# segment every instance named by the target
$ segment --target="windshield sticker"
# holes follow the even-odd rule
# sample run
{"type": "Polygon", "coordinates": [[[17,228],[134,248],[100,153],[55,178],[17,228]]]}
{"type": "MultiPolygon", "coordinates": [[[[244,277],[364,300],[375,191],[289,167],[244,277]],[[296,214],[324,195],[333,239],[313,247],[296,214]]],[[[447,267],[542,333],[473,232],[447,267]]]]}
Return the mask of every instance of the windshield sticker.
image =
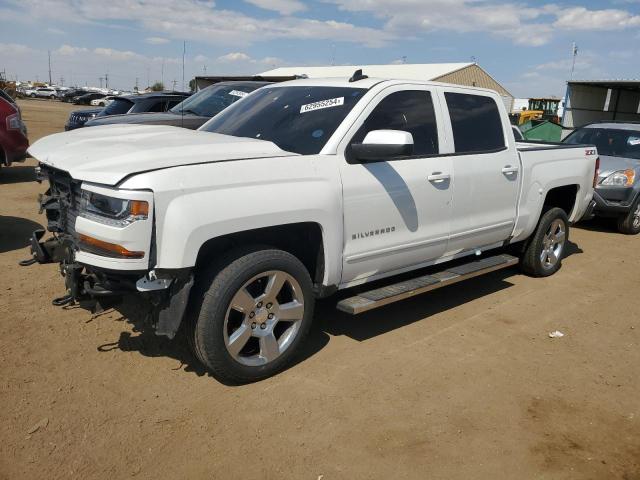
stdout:
{"type": "Polygon", "coordinates": [[[629,146],[635,146],[640,145],[640,137],[629,137],[627,142],[629,146]]]}
{"type": "Polygon", "coordinates": [[[339,97],[337,98],[329,99],[316,102],[308,104],[302,105],[300,109],[300,113],[304,113],[316,110],[335,107],[339,106],[344,105],[344,97],[339,97]]]}
{"type": "Polygon", "coordinates": [[[243,98],[249,94],[246,92],[235,90],[233,90],[229,92],[229,96],[230,95],[243,98]]]}

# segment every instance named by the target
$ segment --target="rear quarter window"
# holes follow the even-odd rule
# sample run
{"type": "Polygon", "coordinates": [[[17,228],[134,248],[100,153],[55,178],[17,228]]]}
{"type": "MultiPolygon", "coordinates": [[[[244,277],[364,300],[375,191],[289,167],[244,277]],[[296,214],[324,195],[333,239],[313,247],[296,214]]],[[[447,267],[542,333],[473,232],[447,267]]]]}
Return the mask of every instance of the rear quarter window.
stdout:
{"type": "Polygon", "coordinates": [[[505,147],[505,141],[501,117],[496,103],[491,97],[458,93],[446,92],[445,96],[452,126],[456,153],[476,153],[496,151],[505,147]]]}

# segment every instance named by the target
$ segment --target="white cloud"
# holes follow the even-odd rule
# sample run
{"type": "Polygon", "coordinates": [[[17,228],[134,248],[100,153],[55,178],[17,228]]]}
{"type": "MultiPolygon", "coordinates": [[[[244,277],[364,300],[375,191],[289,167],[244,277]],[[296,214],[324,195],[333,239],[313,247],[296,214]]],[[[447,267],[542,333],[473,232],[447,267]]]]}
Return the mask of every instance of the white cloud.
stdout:
{"type": "Polygon", "coordinates": [[[252,59],[247,54],[240,52],[232,52],[225,55],[218,57],[218,60],[223,61],[233,62],[242,61],[249,61],[252,59]]]}
{"type": "MultiPolygon", "coordinates": [[[[379,47],[394,39],[394,35],[376,28],[360,27],[349,23],[330,20],[319,20],[286,16],[266,19],[252,17],[241,12],[217,8],[214,2],[205,0],[111,0],[107,2],[100,0],[57,0],[54,6],[43,5],[41,0],[22,0],[13,4],[19,13],[33,21],[44,21],[54,19],[61,22],[106,23],[113,21],[131,21],[148,31],[160,34],[159,36],[191,41],[241,46],[273,39],[302,39],[329,40],[337,42],[351,42],[371,47],[379,47]]],[[[259,0],[266,5],[278,3],[259,0]]],[[[289,7],[296,5],[289,0],[289,7]]]]}
{"type": "Polygon", "coordinates": [[[153,37],[147,37],[144,42],[153,45],[160,45],[169,43],[169,40],[165,38],[152,36],[153,37]]]}
{"type": "Polygon", "coordinates": [[[32,48],[22,44],[10,43],[0,43],[0,54],[10,56],[19,56],[24,55],[31,54],[36,51],[32,48]]]}
{"type": "Polygon", "coordinates": [[[296,12],[306,10],[306,6],[301,1],[295,0],[244,0],[248,3],[252,4],[261,8],[278,12],[284,15],[289,15],[296,12]]]}
{"type": "Polygon", "coordinates": [[[384,30],[395,35],[415,35],[419,33],[445,30],[463,33],[483,32],[508,38],[518,45],[539,46],[548,43],[554,34],[561,30],[610,30],[630,28],[640,26],[640,16],[631,14],[627,11],[614,9],[592,10],[582,7],[565,8],[557,4],[541,4],[530,7],[520,3],[504,3],[475,0],[402,0],[391,2],[384,0],[324,0],[336,5],[343,10],[354,12],[368,12],[385,21],[384,30]]]}
{"type": "Polygon", "coordinates": [[[53,34],[56,35],[65,35],[66,33],[66,32],[62,30],[57,28],[50,27],[46,29],[47,33],[53,34]]]}
{"type": "Polygon", "coordinates": [[[199,54],[194,57],[194,61],[198,63],[203,63],[208,61],[209,60],[208,57],[205,56],[201,54],[199,54]]]}
{"type": "Polygon", "coordinates": [[[594,10],[589,10],[583,7],[577,7],[560,10],[557,14],[557,18],[553,27],[571,30],[620,30],[640,26],[640,15],[633,15],[626,11],[616,9],[594,10]]]}
{"type": "Polygon", "coordinates": [[[53,52],[60,55],[67,56],[71,56],[80,54],[85,53],[89,51],[89,49],[82,47],[77,47],[65,44],[53,52]]]}

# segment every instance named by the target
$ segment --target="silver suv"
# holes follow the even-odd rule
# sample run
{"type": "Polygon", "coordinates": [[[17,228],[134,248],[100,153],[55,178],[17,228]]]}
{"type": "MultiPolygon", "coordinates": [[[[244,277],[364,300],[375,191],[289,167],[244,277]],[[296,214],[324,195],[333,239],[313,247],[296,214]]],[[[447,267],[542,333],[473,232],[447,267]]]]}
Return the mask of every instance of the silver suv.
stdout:
{"type": "Polygon", "coordinates": [[[563,141],[568,144],[591,144],[596,145],[600,159],[600,171],[594,195],[596,205],[594,212],[597,216],[617,218],[619,231],[626,234],[640,234],[640,123],[628,122],[605,122],[586,125],[576,130],[563,141]]]}

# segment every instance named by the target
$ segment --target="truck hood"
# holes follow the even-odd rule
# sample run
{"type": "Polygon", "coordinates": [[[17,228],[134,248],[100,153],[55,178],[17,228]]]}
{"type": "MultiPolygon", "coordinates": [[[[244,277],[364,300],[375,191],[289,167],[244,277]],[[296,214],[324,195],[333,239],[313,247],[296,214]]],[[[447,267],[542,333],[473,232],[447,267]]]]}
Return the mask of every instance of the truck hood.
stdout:
{"type": "Polygon", "coordinates": [[[599,179],[602,180],[617,171],[629,169],[633,169],[640,170],[640,160],[628,158],[600,155],[600,170],[599,179]]]}
{"type": "Polygon", "coordinates": [[[224,135],[169,126],[141,125],[109,125],[86,128],[50,135],[35,142],[29,149],[29,154],[44,164],[67,172],[75,179],[114,186],[126,177],[136,173],[185,165],[234,160],[297,155],[282,150],[272,142],[262,140],[224,135]]]}
{"type": "Polygon", "coordinates": [[[170,125],[192,129],[197,129],[212,117],[205,117],[189,114],[181,115],[167,112],[159,113],[150,113],[138,113],[117,115],[105,116],[99,116],[88,121],[84,126],[89,127],[118,124],[170,125]]]}

